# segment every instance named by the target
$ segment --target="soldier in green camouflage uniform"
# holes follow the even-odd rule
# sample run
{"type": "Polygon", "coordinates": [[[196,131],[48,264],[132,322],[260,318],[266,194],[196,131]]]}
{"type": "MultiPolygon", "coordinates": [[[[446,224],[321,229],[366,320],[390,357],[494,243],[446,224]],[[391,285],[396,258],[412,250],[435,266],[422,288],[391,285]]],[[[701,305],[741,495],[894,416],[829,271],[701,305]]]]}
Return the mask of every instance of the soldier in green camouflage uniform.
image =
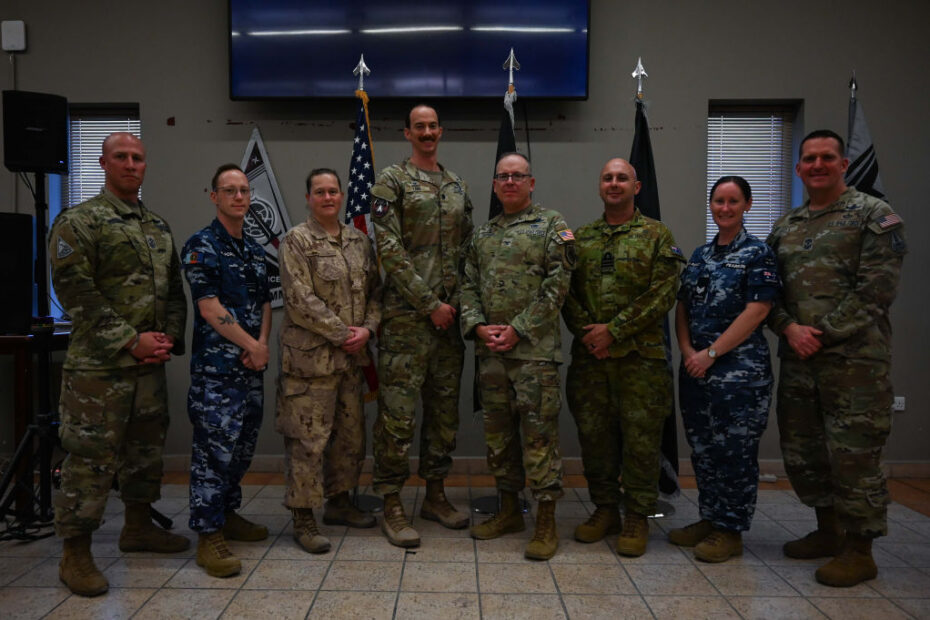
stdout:
{"type": "MultiPolygon", "coordinates": [[[[414,107],[407,116],[405,135],[414,150],[410,159],[382,170],[372,190],[372,218],[382,267],[386,270],[382,329],[379,342],[379,412],[374,428],[374,492],[388,496],[397,495],[410,474],[408,454],[414,435],[416,401],[421,396],[422,416],[418,474],[428,482],[427,500],[420,515],[456,529],[467,526],[467,515],[452,508],[443,495],[442,484],[450,470],[459,420],[459,393],[464,350],[457,320],[463,247],[472,232],[472,207],[465,183],[456,174],[438,164],[436,150],[442,131],[435,109],[422,105],[414,107]]],[[[412,528],[401,523],[406,517],[392,508],[401,506],[390,499],[383,524],[387,537],[396,544],[415,546],[419,540],[412,528]]]]}
{"type": "Polygon", "coordinates": [[[155,534],[149,516],[149,504],[159,499],[162,470],[162,451],[169,421],[164,363],[173,354],[183,353],[186,306],[176,248],[167,222],[144,207],[137,197],[146,168],[144,145],[131,134],[115,133],[104,140],[101,161],[106,180],[103,193],[58,215],[51,230],[49,251],[54,289],[74,324],[63,369],[60,434],[62,447],[69,453],[62,467],[61,491],[54,497],[56,533],[66,541],[59,575],[76,594],[97,595],[107,590],[107,581],[97,570],[90,555],[90,534],[99,526],[115,474],[119,482],[121,497],[127,506],[126,525],[120,537],[121,550],[178,551],[190,545],[187,539],[161,531],[155,534]]]}
{"type": "Polygon", "coordinates": [[[588,543],[620,530],[619,514],[621,462],[627,525],[618,542],[618,551],[627,555],[641,555],[645,550],[645,536],[649,529],[644,517],[654,512],[658,495],[661,433],[665,419],[673,404],[672,374],[666,358],[666,336],[662,321],[674,304],[680,265],[685,261],[666,226],[641,214],[632,202],[640,186],[632,166],[623,159],[611,159],[601,171],[600,194],[606,211],[601,218],[576,230],[578,261],[563,311],[566,324],[573,334],[572,359],[567,378],[567,399],[578,428],[584,468],[591,498],[597,509],[590,520],[576,530],[576,538],[588,543]]]}
{"type": "Polygon", "coordinates": [[[809,201],[778,219],[768,240],[777,257],[786,296],[775,305],[768,324],[780,337],[781,368],[777,397],[777,412],[785,469],[801,501],[817,510],[818,529],[804,538],[784,545],[787,556],[805,558],[837,556],[816,572],[816,578],[827,585],[850,586],[878,575],[871,553],[871,539],[887,534],[886,508],[889,498],[879,459],[891,426],[892,387],[890,382],[891,332],[889,309],[895,297],[906,244],[903,235],[903,222],[885,202],[846,186],[843,178],[849,162],[843,156],[843,140],[832,131],[818,130],[803,140],[797,171],[809,194],[809,201]]]}
{"type": "Polygon", "coordinates": [[[527,159],[512,153],[499,160],[493,185],[505,211],[475,231],[467,254],[462,296],[462,333],[475,340],[479,366],[479,389],[484,418],[489,468],[502,495],[502,509],[494,519],[471,529],[475,538],[491,538],[509,531],[523,530],[522,514],[513,514],[513,498],[523,489],[528,474],[534,498],[539,501],[537,532],[525,555],[533,559],[549,559],[558,548],[554,528],[554,504],[562,495],[562,464],[559,449],[558,420],[561,404],[558,365],[562,360],[559,312],[568,290],[574,257],[574,237],[560,213],[532,204],[530,194],[534,186],[527,159]]]}

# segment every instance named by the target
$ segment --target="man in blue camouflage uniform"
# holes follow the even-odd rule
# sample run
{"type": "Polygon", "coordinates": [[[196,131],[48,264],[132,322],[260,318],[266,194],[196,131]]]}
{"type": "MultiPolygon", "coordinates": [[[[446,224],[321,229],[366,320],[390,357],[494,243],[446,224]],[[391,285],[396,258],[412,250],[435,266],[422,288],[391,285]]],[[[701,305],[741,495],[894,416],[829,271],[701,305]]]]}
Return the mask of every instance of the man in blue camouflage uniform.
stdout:
{"type": "Polygon", "coordinates": [[[881,453],[890,432],[893,394],[890,379],[891,340],[890,307],[896,295],[906,245],[903,234],[903,221],[885,202],[846,186],[844,177],[848,164],[842,139],[832,131],[818,129],[803,140],[796,170],[809,195],[809,201],[778,219],[768,240],[778,259],[785,295],[773,308],[769,325],[780,337],[781,367],[777,398],[777,412],[785,469],[801,501],[816,509],[818,529],[804,538],[784,544],[784,554],[795,558],[836,557],[816,571],[816,580],[831,586],[849,586],[878,576],[871,550],[872,539],[887,534],[888,491],[880,465],[881,453]]]}
{"type": "Polygon", "coordinates": [[[249,180],[237,165],[227,164],[219,167],[212,180],[211,200],[216,206],[216,217],[211,224],[193,235],[182,249],[182,263],[191,291],[195,312],[191,362],[191,384],[188,397],[188,411],[193,430],[190,490],[190,528],[199,533],[197,561],[211,576],[224,577],[239,573],[242,564],[228,549],[225,539],[255,541],[267,538],[267,528],[247,521],[235,512],[241,505],[241,481],[251,462],[263,414],[263,374],[269,358],[268,341],[271,325],[270,299],[264,248],[243,233],[243,223],[250,204],[249,180]]]}
{"type": "Polygon", "coordinates": [[[156,527],[150,518],[150,504],[159,499],[162,473],[162,452],[169,420],[164,362],[184,351],[186,304],[175,246],[167,223],[140,203],[139,192],[146,170],[145,147],[133,134],[117,132],[104,139],[100,161],[106,177],[103,193],[59,214],[48,237],[53,285],[60,301],[72,319],[72,331],[63,368],[59,434],[63,448],[69,453],[62,467],[61,489],[54,498],[56,533],[65,540],[58,576],[76,595],[93,596],[107,592],[108,581],[94,564],[90,549],[92,532],[99,527],[115,474],[127,512],[118,545],[122,551],[178,552],[188,548],[189,540],[156,527]]]}

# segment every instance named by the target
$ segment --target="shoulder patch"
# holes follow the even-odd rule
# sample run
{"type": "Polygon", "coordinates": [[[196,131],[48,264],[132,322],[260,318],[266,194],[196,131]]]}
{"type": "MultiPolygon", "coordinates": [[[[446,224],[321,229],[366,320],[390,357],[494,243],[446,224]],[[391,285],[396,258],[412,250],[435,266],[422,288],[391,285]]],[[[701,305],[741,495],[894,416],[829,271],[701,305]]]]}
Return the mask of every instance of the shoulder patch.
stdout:
{"type": "Polygon", "coordinates": [[[561,237],[563,241],[575,241],[575,237],[570,229],[565,229],[557,233],[559,237],[561,237]]]}
{"type": "Polygon", "coordinates": [[[672,253],[684,259],[683,253],[682,252],[680,248],[676,246],[670,246],[670,251],[671,249],[672,253]]]}
{"type": "Polygon", "coordinates": [[[381,218],[387,215],[390,209],[390,202],[383,198],[376,198],[373,200],[371,213],[375,217],[381,218]]]}
{"type": "Polygon", "coordinates": [[[901,223],[900,217],[897,214],[893,213],[891,214],[885,215],[880,218],[876,221],[880,228],[884,230],[901,223]]]}
{"type": "Polygon", "coordinates": [[[59,236],[57,240],[56,247],[56,256],[58,260],[64,259],[71,255],[74,251],[72,247],[63,239],[59,236]]]}
{"type": "Polygon", "coordinates": [[[202,260],[202,253],[195,251],[190,251],[184,256],[183,263],[186,264],[199,264],[202,260]]]}

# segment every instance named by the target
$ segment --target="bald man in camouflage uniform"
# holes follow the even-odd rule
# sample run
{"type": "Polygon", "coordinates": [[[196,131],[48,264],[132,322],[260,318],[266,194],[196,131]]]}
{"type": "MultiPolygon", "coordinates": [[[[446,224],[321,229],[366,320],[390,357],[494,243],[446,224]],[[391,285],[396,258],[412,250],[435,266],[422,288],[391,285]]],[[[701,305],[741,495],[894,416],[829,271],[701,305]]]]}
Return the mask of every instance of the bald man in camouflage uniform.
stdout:
{"type": "Polygon", "coordinates": [[[49,236],[52,278],[57,296],[72,319],[72,331],[63,370],[59,431],[62,447],[69,453],[62,467],[61,489],[54,499],[56,532],[65,542],[58,576],[74,593],[90,597],[107,591],[108,582],[95,565],[90,551],[91,533],[99,527],[115,474],[118,479],[121,497],[126,506],[125,523],[118,544],[122,551],[178,552],[188,548],[189,540],[156,527],[150,520],[150,504],[159,499],[162,473],[162,452],[169,420],[164,362],[173,354],[183,353],[186,307],[176,247],[166,221],[143,206],[138,195],[146,169],[145,149],[139,138],[127,133],[115,133],[104,139],[100,162],[106,176],[102,194],[62,212],[56,219],[49,236]]]}
{"type": "Polygon", "coordinates": [[[459,420],[459,393],[464,350],[457,319],[463,247],[472,232],[472,207],[464,180],[437,162],[437,146],[443,132],[435,109],[420,104],[411,109],[406,120],[405,136],[413,148],[410,159],[382,170],[373,189],[372,217],[381,264],[386,273],[382,330],[379,342],[379,412],[374,428],[374,491],[386,497],[382,529],[391,544],[407,547],[419,545],[419,534],[410,526],[398,495],[410,473],[408,455],[414,434],[416,400],[421,396],[422,410],[419,475],[428,482],[420,516],[457,530],[468,525],[468,515],[453,508],[444,495],[443,482],[450,470],[459,420]]]}
{"type": "Polygon", "coordinates": [[[558,364],[562,361],[559,312],[568,290],[574,258],[574,237],[560,213],[532,204],[531,193],[535,184],[528,161],[520,154],[503,155],[496,167],[494,190],[502,204],[503,212],[475,231],[467,256],[462,296],[462,334],[476,340],[476,354],[479,358],[478,383],[484,419],[489,468],[500,492],[500,509],[494,517],[471,528],[473,538],[490,539],[526,528],[517,499],[528,474],[534,498],[538,501],[535,534],[524,551],[527,558],[544,560],[555,556],[558,544],[554,515],[556,501],[562,496],[562,464],[559,449],[558,420],[561,404],[558,364]]]}
{"type": "Polygon", "coordinates": [[[576,527],[575,538],[583,542],[595,542],[608,534],[620,532],[616,548],[622,555],[639,556],[645,552],[648,536],[647,515],[654,513],[658,496],[661,435],[664,421],[673,405],[672,374],[666,358],[666,336],[662,321],[674,304],[679,270],[684,259],[666,225],[642,215],[634,205],[634,197],[641,187],[633,167],[624,159],[612,159],[605,164],[600,175],[600,194],[605,209],[603,217],[577,230],[578,262],[563,312],[566,324],[575,337],[567,380],[567,398],[579,432],[584,470],[595,511],[587,522],[576,527]],[[625,522],[622,528],[619,514],[621,462],[625,504],[625,522]]]}
{"type": "Polygon", "coordinates": [[[778,219],[767,241],[776,254],[784,284],[784,298],[775,304],[768,324],[780,337],[781,366],[776,409],[786,470],[801,501],[816,510],[818,528],[803,538],[784,544],[784,555],[795,558],[835,557],[814,574],[819,582],[833,586],[847,587],[878,576],[871,549],[872,539],[887,534],[888,491],[880,465],[881,453],[890,431],[893,394],[890,379],[891,340],[890,307],[895,297],[906,246],[902,220],[885,202],[846,186],[844,176],[848,166],[842,138],[830,130],[816,130],[803,139],[796,171],[807,189],[809,201],[778,219]]]}

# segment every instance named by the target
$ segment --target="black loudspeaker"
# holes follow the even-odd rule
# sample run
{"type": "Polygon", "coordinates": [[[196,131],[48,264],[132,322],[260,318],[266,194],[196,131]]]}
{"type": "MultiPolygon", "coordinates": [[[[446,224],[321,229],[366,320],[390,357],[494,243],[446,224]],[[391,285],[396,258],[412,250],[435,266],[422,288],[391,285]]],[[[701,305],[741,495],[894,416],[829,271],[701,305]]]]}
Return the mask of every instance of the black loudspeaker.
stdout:
{"type": "Polygon", "coordinates": [[[31,333],[34,282],[33,271],[34,258],[33,253],[34,236],[33,227],[33,216],[26,214],[0,213],[0,293],[3,297],[0,301],[0,334],[17,334],[22,335],[31,333]]]}
{"type": "Polygon", "coordinates": [[[23,91],[7,90],[2,92],[3,104],[4,151],[4,164],[11,172],[39,172],[61,174],[68,174],[68,104],[66,98],[56,95],[23,91]]]}

